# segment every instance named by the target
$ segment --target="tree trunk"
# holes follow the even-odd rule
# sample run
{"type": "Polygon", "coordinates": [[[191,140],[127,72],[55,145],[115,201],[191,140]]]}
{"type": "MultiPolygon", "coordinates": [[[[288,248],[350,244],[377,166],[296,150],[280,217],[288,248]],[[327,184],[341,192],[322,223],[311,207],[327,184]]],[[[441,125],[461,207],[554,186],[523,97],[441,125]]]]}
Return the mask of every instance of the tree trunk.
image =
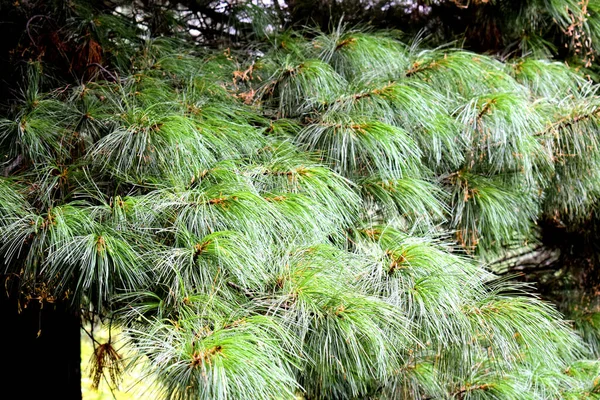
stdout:
{"type": "Polygon", "coordinates": [[[20,310],[17,290],[5,287],[6,280],[4,276],[0,281],[3,285],[0,296],[0,320],[2,324],[0,331],[0,339],[6,355],[2,375],[3,389],[0,393],[12,393],[21,399],[54,398],[65,400],[81,400],[80,339],[80,320],[77,312],[63,302],[47,303],[42,304],[36,299],[29,301],[25,308],[22,300],[20,310]]]}

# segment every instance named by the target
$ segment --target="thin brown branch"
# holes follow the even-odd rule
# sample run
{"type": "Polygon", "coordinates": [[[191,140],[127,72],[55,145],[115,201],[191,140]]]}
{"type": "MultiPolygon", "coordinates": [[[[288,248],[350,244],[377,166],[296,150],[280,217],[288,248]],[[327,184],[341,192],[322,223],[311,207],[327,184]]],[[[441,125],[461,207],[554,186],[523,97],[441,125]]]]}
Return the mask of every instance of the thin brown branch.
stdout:
{"type": "Polygon", "coordinates": [[[547,135],[549,131],[563,129],[571,126],[579,122],[584,120],[589,119],[600,114],[600,107],[596,107],[592,112],[575,116],[564,117],[548,125],[548,127],[542,131],[533,135],[536,136],[543,136],[547,135]]]}

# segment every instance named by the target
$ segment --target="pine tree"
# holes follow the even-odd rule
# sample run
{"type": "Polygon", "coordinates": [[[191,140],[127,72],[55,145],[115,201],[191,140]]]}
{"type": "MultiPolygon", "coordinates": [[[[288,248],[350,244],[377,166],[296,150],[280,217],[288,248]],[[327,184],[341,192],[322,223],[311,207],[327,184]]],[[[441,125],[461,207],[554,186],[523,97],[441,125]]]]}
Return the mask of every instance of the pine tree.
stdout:
{"type": "MultiPolygon", "coordinates": [[[[599,397],[597,351],[593,335],[585,342],[555,308],[536,296],[531,287],[495,275],[481,263],[535,238],[535,221],[543,215],[575,220],[586,217],[599,194],[600,152],[596,135],[600,122],[597,86],[564,64],[528,58],[503,63],[491,57],[447,47],[432,49],[401,41],[391,32],[370,32],[341,26],[332,33],[291,31],[271,36],[269,43],[242,50],[198,48],[176,38],[145,37],[119,16],[93,13],[73,5],[68,20],[88,29],[85,43],[97,42],[108,69],[88,58],[89,78],[74,86],[49,81],[45,63],[30,63],[22,92],[0,123],[0,142],[5,174],[0,180],[0,234],[6,284],[24,307],[70,305],[86,318],[120,326],[135,356],[127,362],[144,365],[148,379],[159,383],[157,397],[177,399],[374,398],[542,399],[599,397]]],[[[111,342],[96,344],[95,380],[121,369],[120,356],[111,342]]]]}
{"type": "Polygon", "coordinates": [[[412,36],[419,35],[438,45],[445,45],[452,41],[460,42],[462,47],[481,53],[499,54],[509,58],[522,56],[553,57],[562,60],[566,59],[572,64],[597,70],[594,63],[600,47],[600,3],[595,0],[435,0],[424,0],[400,2],[391,0],[375,0],[371,1],[349,0],[322,1],[308,0],[287,0],[284,17],[285,25],[297,27],[317,24],[322,30],[328,30],[332,27],[331,20],[343,19],[354,24],[368,23],[373,26],[385,29],[397,29],[412,36]]]}

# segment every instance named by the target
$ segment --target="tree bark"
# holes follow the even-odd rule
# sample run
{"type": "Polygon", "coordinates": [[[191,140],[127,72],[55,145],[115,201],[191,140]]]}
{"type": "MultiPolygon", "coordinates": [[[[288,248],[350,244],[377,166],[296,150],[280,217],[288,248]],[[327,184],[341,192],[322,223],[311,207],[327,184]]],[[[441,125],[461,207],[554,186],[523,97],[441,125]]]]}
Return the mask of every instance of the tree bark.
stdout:
{"type": "Polygon", "coordinates": [[[5,287],[6,277],[1,277],[2,288],[0,296],[0,320],[2,324],[0,331],[0,338],[4,351],[4,366],[2,374],[3,390],[5,394],[12,393],[21,399],[54,398],[65,400],[82,400],[81,385],[80,321],[78,312],[63,302],[47,303],[42,304],[37,300],[30,300],[25,308],[22,300],[20,307],[17,290],[5,287]]]}

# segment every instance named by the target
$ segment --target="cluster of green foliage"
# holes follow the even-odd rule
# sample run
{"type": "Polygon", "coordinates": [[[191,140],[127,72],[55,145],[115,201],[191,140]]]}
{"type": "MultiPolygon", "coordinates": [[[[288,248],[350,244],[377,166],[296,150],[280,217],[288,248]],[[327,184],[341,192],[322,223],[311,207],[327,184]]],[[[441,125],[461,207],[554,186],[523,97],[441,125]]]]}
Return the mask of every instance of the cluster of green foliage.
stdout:
{"type": "Polygon", "coordinates": [[[138,34],[113,36],[131,27],[114,15],[99,17],[77,8],[74,21],[92,32],[105,60],[112,60],[112,70],[95,64],[95,78],[76,85],[53,85],[44,81],[44,64],[31,63],[21,97],[0,120],[0,149],[5,177],[0,178],[0,245],[6,273],[16,278],[26,299],[51,302],[68,300],[122,326],[138,359],[159,384],[162,397],[174,399],[369,398],[542,399],[600,397],[600,368],[591,349],[553,307],[529,293],[529,287],[499,278],[478,264],[510,245],[531,239],[535,221],[541,214],[572,221],[586,216],[600,193],[599,99],[596,86],[562,64],[525,58],[509,63],[457,49],[427,49],[403,43],[389,34],[339,29],[330,34],[312,33],[310,40],[292,32],[276,35],[259,52],[211,51],[168,38],[140,39],[138,34]]]}
{"type": "MultiPolygon", "coordinates": [[[[594,61],[600,49],[600,2],[596,0],[430,0],[413,1],[375,0],[370,1],[352,0],[338,0],[330,2],[323,2],[312,0],[286,0],[285,12],[279,14],[284,26],[318,25],[323,30],[331,29],[331,20],[343,19],[354,24],[368,23],[373,26],[385,29],[398,29],[411,35],[427,36],[430,42],[442,45],[452,41],[460,42],[465,47],[478,52],[500,54],[506,57],[517,57],[533,54],[537,57],[557,57],[561,59],[568,59],[570,63],[595,69],[594,61]]],[[[267,5],[265,15],[275,14],[267,5]]],[[[275,15],[270,18],[275,21],[275,15]]]]}

